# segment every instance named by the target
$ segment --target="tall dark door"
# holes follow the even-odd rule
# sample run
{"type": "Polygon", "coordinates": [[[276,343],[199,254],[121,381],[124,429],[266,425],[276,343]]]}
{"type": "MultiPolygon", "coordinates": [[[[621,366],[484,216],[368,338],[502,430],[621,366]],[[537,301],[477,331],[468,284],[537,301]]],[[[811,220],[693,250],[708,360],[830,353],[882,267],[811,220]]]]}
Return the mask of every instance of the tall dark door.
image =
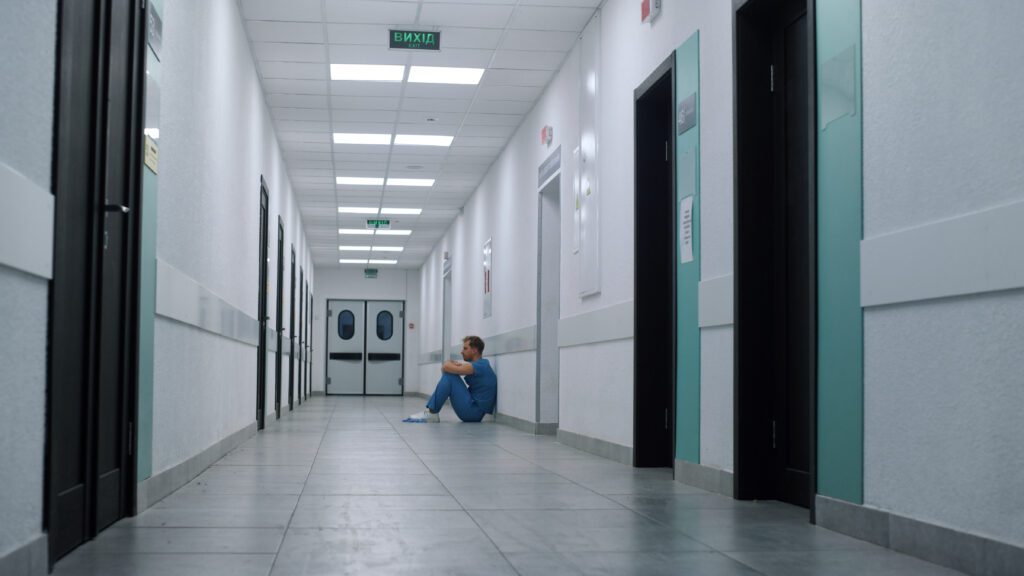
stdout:
{"type": "Polygon", "coordinates": [[[299,329],[299,338],[298,349],[300,357],[298,384],[298,402],[300,406],[304,398],[305,366],[305,319],[304,315],[305,311],[304,303],[305,299],[304,294],[305,287],[304,272],[300,266],[299,277],[299,290],[298,294],[299,302],[299,311],[298,315],[299,329]]]}
{"type": "Polygon", "coordinates": [[[54,174],[56,225],[50,322],[48,456],[45,524],[48,532],[51,564],[125,515],[134,513],[135,466],[133,429],[136,415],[138,294],[137,261],[141,137],[143,14],[131,0],[86,0],[61,3],[54,174]]]}
{"type": "Polygon", "coordinates": [[[737,141],[736,404],[736,493],[739,498],[771,498],[809,507],[811,495],[815,337],[813,320],[816,292],[813,267],[815,238],[810,164],[812,111],[810,97],[808,41],[810,34],[806,0],[752,0],[737,13],[737,141]]]}
{"type": "Polygon", "coordinates": [[[256,416],[258,429],[262,430],[265,426],[267,361],[268,299],[269,202],[269,195],[265,180],[261,176],[260,199],[259,267],[258,322],[259,327],[257,365],[257,399],[256,416]]]}
{"type": "Polygon", "coordinates": [[[283,375],[282,368],[283,334],[284,328],[283,320],[284,304],[283,293],[284,271],[284,235],[283,220],[279,217],[277,253],[276,328],[275,379],[275,419],[280,419],[281,413],[282,379],[283,375]]]}
{"type": "Polygon", "coordinates": [[[291,255],[290,297],[289,328],[289,356],[288,393],[289,411],[293,410],[295,403],[295,371],[296,337],[295,333],[296,323],[296,300],[295,296],[296,282],[296,275],[295,252],[293,245],[290,254],[291,255]]]}
{"type": "Polygon", "coordinates": [[[674,457],[675,317],[674,200],[674,55],[660,66],[635,92],[635,305],[634,422],[634,465],[638,467],[673,467],[674,457]]]}
{"type": "MultiPolygon", "coordinates": [[[[307,331],[307,354],[308,358],[307,365],[308,374],[311,374],[313,353],[313,348],[312,341],[308,338],[312,333],[312,315],[313,297],[309,286],[307,286],[307,323],[306,327],[307,331]]],[[[307,377],[307,397],[312,394],[311,383],[311,378],[307,377]]]]}

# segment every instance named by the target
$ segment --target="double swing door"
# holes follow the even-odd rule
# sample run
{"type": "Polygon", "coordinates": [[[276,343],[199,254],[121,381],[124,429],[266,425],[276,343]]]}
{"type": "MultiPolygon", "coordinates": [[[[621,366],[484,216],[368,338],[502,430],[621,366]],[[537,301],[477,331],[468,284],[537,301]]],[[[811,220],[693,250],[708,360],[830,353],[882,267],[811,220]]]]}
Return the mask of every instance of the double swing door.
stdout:
{"type": "Polygon", "coordinates": [[[329,300],[327,319],[327,378],[326,393],[330,395],[399,395],[403,394],[404,314],[404,302],[391,301],[329,300]]]}

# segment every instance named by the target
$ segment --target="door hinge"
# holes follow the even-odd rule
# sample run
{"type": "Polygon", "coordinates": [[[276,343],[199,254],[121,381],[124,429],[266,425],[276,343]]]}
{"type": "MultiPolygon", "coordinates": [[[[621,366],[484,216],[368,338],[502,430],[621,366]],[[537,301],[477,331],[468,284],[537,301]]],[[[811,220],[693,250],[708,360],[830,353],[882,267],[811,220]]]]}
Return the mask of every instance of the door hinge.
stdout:
{"type": "Polygon", "coordinates": [[[774,65],[770,65],[770,92],[774,93],[775,84],[774,79],[775,81],[775,73],[774,75],[775,70],[774,65]]]}
{"type": "Polygon", "coordinates": [[[128,455],[131,456],[133,455],[134,442],[133,427],[133,423],[129,421],[128,426],[128,455]]]}
{"type": "Polygon", "coordinates": [[[665,147],[665,161],[668,162],[669,160],[669,143],[666,139],[664,149],[665,147]]]}
{"type": "Polygon", "coordinates": [[[669,428],[669,418],[668,409],[665,409],[665,429],[668,430],[669,428]]]}
{"type": "Polygon", "coordinates": [[[776,422],[774,419],[772,422],[772,448],[775,449],[776,447],[776,422]]]}
{"type": "Polygon", "coordinates": [[[330,384],[331,383],[331,379],[329,376],[327,379],[327,384],[330,384]]]}

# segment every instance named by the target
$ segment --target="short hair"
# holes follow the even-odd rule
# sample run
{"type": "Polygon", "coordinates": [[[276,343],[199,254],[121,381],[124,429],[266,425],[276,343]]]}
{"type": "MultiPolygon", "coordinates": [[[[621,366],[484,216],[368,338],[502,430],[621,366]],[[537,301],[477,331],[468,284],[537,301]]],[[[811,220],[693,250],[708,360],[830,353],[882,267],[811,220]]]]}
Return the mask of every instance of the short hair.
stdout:
{"type": "Polygon", "coordinates": [[[476,336],[467,336],[463,338],[463,343],[468,343],[470,347],[475,349],[481,354],[483,353],[485,345],[483,341],[480,337],[476,336]]]}

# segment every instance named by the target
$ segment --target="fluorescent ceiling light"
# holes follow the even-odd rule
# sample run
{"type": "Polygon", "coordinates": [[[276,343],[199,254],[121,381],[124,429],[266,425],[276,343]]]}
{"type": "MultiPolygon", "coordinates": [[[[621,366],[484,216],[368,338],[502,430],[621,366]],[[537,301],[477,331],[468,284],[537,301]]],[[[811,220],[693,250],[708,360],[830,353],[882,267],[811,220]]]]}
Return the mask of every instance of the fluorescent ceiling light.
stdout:
{"type": "Polygon", "coordinates": [[[355,144],[378,145],[390,145],[392,138],[391,134],[374,134],[352,133],[333,133],[333,140],[335,144],[355,144]]]}
{"type": "Polygon", "coordinates": [[[371,259],[367,262],[370,264],[385,265],[392,265],[397,264],[397,260],[379,259],[371,259]]]}
{"type": "Polygon", "coordinates": [[[391,230],[380,229],[375,232],[379,235],[409,236],[412,232],[412,230],[390,229],[391,230]]]}
{"type": "Polygon", "coordinates": [[[336,183],[340,185],[351,185],[374,186],[379,186],[384,184],[384,178],[366,177],[354,177],[336,176],[336,183]]]}
{"type": "Polygon", "coordinates": [[[424,187],[429,187],[434,185],[435,179],[423,179],[401,178],[387,178],[387,186],[401,186],[424,187]]]}
{"type": "Polygon", "coordinates": [[[485,70],[478,68],[428,67],[430,66],[411,66],[409,74],[408,81],[412,83],[430,83],[475,85],[479,83],[485,70]]]}
{"type": "Polygon", "coordinates": [[[364,259],[339,259],[339,263],[344,264],[360,264],[364,265],[368,263],[368,260],[364,259]]]}
{"type": "Polygon", "coordinates": [[[404,248],[399,246],[374,246],[371,251],[378,252],[400,252],[404,251],[404,248]]]}
{"type": "Polygon", "coordinates": [[[345,80],[391,82],[402,82],[405,71],[405,66],[399,65],[365,65],[343,64],[331,64],[331,80],[345,80]]]}
{"type": "Polygon", "coordinates": [[[350,235],[372,235],[375,231],[371,229],[346,229],[342,228],[337,230],[339,234],[350,235]]]}
{"type": "Polygon", "coordinates": [[[361,246],[343,245],[338,246],[339,251],[370,251],[370,246],[361,246]]]}
{"type": "Polygon", "coordinates": [[[422,209],[416,208],[382,208],[380,211],[381,214],[398,215],[418,215],[422,213],[422,209]]]}
{"type": "Polygon", "coordinates": [[[446,147],[451,146],[454,136],[428,135],[420,135],[400,134],[395,136],[394,141],[394,145],[410,145],[439,146],[446,147]]]}
{"type": "Polygon", "coordinates": [[[338,207],[338,213],[362,214],[374,214],[374,215],[378,213],[378,209],[369,207],[338,207]]]}

